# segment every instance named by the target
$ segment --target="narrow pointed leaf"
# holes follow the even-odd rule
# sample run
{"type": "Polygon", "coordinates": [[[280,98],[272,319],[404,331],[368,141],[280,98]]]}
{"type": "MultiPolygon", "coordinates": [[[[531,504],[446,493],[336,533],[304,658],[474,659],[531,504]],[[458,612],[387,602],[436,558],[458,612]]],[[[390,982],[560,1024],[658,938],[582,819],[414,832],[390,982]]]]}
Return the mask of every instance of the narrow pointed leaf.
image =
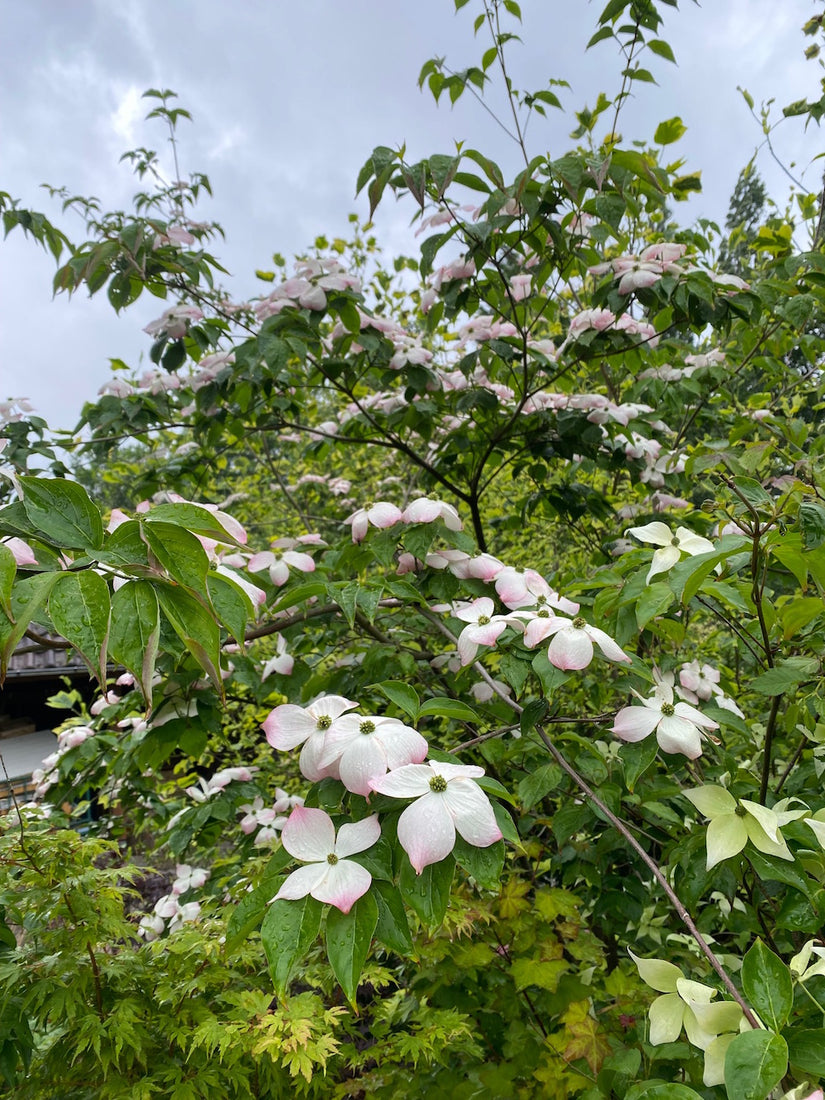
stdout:
{"type": "Polygon", "coordinates": [[[156,590],[162,611],[178,636],[206,672],[218,690],[222,692],[222,681],[220,673],[220,633],[218,625],[212,616],[200,602],[181,588],[157,584],[156,590]]]}
{"type": "Polygon", "coordinates": [[[355,1005],[355,998],[361,973],[367,957],[378,919],[378,904],[370,892],[357,900],[347,914],[334,907],[330,909],[326,924],[326,943],[328,960],[350,1004],[355,1005]]]}
{"type": "Polygon", "coordinates": [[[8,615],[11,611],[11,594],[17,568],[15,558],[10,549],[0,542],[0,606],[8,615]]]}
{"type": "Polygon", "coordinates": [[[725,1084],[728,1100],[765,1100],[785,1075],[788,1065],[788,1046],[782,1037],[763,1030],[754,1030],[736,1036],[727,1051],[725,1059],[725,1084]]]}
{"type": "Polygon", "coordinates": [[[10,656],[24,635],[31,622],[45,605],[52,588],[62,574],[56,573],[37,574],[18,582],[13,589],[11,599],[11,617],[0,609],[0,684],[5,676],[10,656]]]}
{"type": "Polygon", "coordinates": [[[108,585],[102,576],[90,570],[79,573],[66,573],[58,577],[49,597],[49,613],[55,628],[75,649],[83,658],[102,686],[106,683],[106,656],[110,621],[111,603],[108,585]]]}
{"type": "Polygon", "coordinates": [[[282,999],[286,997],[291,974],[295,966],[305,955],[316,939],[319,931],[322,907],[315,899],[308,896],[298,901],[277,900],[272,902],[261,926],[261,937],[276,991],[282,999]]]}
{"type": "Polygon", "coordinates": [[[211,572],[207,578],[208,593],[213,607],[221,623],[242,648],[244,644],[246,625],[252,610],[251,602],[241,588],[230,579],[211,572]]]}
{"type": "Polygon", "coordinates": [[[23,506],[30,521],[46,540],[58,546],[68,548],[100,548],[103,542],[103,527],[101,515],[81,485],[62,479],[51,479],[22,476],[19,480],[23,493],[23,506]]]}
{"type": "Polygon", "coordinates": [[[198,539],[185,529],[166,522],[143,523],[143,535],[152,552],[169,576],[188,589],[202,593],[206,586],[206,577],[209,566],[207,555],[198,539]]]}
{"type": "Polygon", "coordinates": [[[793,1003],[793,990],[790,969],[758,939],[744,957],[741,974],[745,997],[764,1022],[778,1032],[788,1019],[793,1003]]]}
{"type": "Polygon", "coordinates": [[[377,881],[373,879],[371,892],[375,897],[378,908],[378,919],[374,936],[389,949],[401,955],[412,955],[413,945],[403,900],[397,888],[390,882],[377,881]]]}
{"type": "Polygon", "coordinates": [[[160,635],[160,612],[157,596],[150,582],[143,580],[137,580],[124,585],[114,593],[112,600],[112,622],[110,640],[110,648],[113,658],[124,666],[135,678],[150,708],[152,697],[152,682],[160,635]]]}
{"type": "Polygon", "coordinates": [[[442,922],[449,903],[450,891],[456,862],[451,855],[439,862],[425,867],[420,875],[417,876],[408,859],[403,860],[399,884],[403,899],[429,928],[437,928],[442,922]]]}

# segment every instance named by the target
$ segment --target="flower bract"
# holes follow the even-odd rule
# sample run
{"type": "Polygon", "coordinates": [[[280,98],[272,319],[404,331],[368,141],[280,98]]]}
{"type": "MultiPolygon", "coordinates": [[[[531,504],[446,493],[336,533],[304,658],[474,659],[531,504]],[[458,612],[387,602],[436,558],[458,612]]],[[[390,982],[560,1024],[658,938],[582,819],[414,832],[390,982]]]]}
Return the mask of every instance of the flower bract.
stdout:
{"type": "Polygon", "coordinates": [[[444,859],[454,848],[457,832],[468,844],[485,848],[502,838],[490,801],[474,780],[484,775],[483,768],[430,761],[425,764],[409,764],[372,781],[374,791],[397,798],[416,798],[415,802],[404,810],[398,821],[398,839],[418,875],[425,867],[444,859]]]}
{"type": "Polygon", "coordinates": [[[372,876],[366,869],[347,857],[372,847],[380,837],[381,829],[376,815],[354,823],[348,823],[341,826],[336,837],[334,825],[329,815],[323,810],[298,806],[292,812],[282,832],[282,842],[289,854],[307,864],[291,873],[273,899],[295,900],[309,895],[323,903],[330,903],[346,914],[355,902],[369,890],[372,876]]]}

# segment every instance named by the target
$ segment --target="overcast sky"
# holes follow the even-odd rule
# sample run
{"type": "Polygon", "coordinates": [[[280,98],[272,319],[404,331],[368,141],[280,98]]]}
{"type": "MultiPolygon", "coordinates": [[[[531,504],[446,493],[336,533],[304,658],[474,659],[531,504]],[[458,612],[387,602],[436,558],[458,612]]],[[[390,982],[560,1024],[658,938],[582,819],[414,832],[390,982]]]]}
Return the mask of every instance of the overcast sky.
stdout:
{"type": "MultiPolygon", "coordinates": [[[[519,166],[517,151],[479,106],[466,96],[452,110],[416,88],[419,68],[431,56],[444,55],[456,70],[478,62],[486,43],[471,34],[478,0],[454,15],[452,0],[113,0],[0,0],[0,188],[64,225],[70,236],[82,236],[80,220],[65,219],[39,184],[65,185],[73,194],[97,195],[106,208],[126,208],[136,187],[119,154],[138,145],[166,149],[159,124],[143,122],[148,102],[139,97],[150,86],[174,89],[196,120],[181,129],[182,172],[207,172],[216,194],[198,216],[219,220],[228,236],[217,252],[233,275],[229,285],[237,299],[256,293],[255,267],[267,267],[275,250],[289,256],[306,248],[318,234],[346,235],[348,213],[367,209],[354,195],[356,173],[376,144],[406,145],[409,158],[451,151],[459,138],[492,156],[514,175],[519,166]]],[[[650,58],[659,86],[643,85],[621,119],[624,138],[651,140],[657,121],[679,114],[689,129],[676,151],[687,160],[685,171],[702,170],[704,193],[676,211],[685,221],[703,215],[722,221],[739,171],[763,139],[736,87],[745,86],[758,102],[775,97],[778,105],[816,94],[819,70],[803,58],[802,23],[813,13],[810,0],[707,0],[704,7],[682,0],[682,10],[668,13],[663,35],[676,51],[678,67],[650,58]]],[[[111,375],[108,360],[118,356],[137,369],[151,342],[140,330],[163,309],[149,297],[117,319],[105,299],[51,299],[52,261],[16,231],[0,247],[0,398],[28,395],[53,427],[71,427],[81,407],[111,375]]],[[[523,0],[523,45],[513,45],[510,72],[516,87],[536,92],[551,77],[570,81],[562,98],[571,113],[532,121],[528,136],[531,153],[561,154],[571,145],[572,111],[618,89],[621,68],[615,45],[606,42],[584,53],[605,0],[523,0]]],[[[774,148],[811,190],[819,190],[820,132],[791,119],[776,131],[774,148]]],[[[387,201],[376,216],[376,234],[388,255],[412,249],[411,208],[387,201]]],[[[790,182],[763,148],[758,163],[772,194],[784,202],[790,182]]]]}

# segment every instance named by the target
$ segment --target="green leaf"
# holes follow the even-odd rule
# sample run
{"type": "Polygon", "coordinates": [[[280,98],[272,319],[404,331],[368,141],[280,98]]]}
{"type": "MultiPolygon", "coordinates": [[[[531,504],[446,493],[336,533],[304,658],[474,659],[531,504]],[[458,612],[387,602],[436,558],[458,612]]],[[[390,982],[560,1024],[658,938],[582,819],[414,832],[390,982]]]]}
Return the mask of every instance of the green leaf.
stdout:
{"type": "Polygon", "coordinates": [[[543,690],[548,699],[553,697],[557,690],[567,682],[571,674],[563,671],[550,664],[546,648],[542,647],[531,662],[532,667],[539,679],[543,690]]]}
{"type": "Polygon", "coordinates": [[[667,577],[669,585],[683,604],[688,602],[698,590],[702,583],[715,566],[751,544],[744,536],[726,535],[717,541],[714,551],[692,556],[679,563],[670,570],[667,577]]]}
{"type": "Polygon", "coordinates": [[[687,128],[679,117],[674,118],[661,122],[656,128],[653,141],[662,146],[674,143],[680,139],[686,132],[687,128]]]}
{"type": "Polygon", "coordinates": [[[413,954],[413,944],[402,897],[397,888],[390,882],[376,881],[374,878],[371,890],[378,907],[378,919],[374,936],[389,949],[401,955],[413,954]]]}
{"type": "Polygon", "coordinates": [[[418,717],[435,716],[475,723],[481,722],[481,717],[469,706],[457,700],[446,697],[436,697],[426,701],[420,708],[418,712],[418,717]]]}
{"type": "Polygon", "coordinates": [[[0,610],[0,684],[5,676],[9,658],[24,635],[30,623],[45,604],[53,586],[62,573],[43,573],[25,579],[17,583],[12,591],[11,604],[11,618],[0,610]]]}
{"type": "Polygon", "coordinates": [[[673,52],[670,46],[666,41],[659,39],[652,39],[647,41],[646,45],[653,53],[674,63],[676,60],[673,52]]]}
{"type": "Polygon", "coordinates": [[[370,892],[357,900],[347,914],[334,907],[330,909],[326,923],[326,946],[329,963],[350,1004],[354,1007],[359,978],[367,957],[378,919],[378,904],[370,892]]]}
{"type": "Polygon", "coordinates": [[[653,1080],[639,1083],[633,1086],[625,1093],[624,1100],[701,1100],[701,1095],[690,1087],[677,1083],[657,1081],[653,1080]]]}
{"type": "Polygon", "coordinates": [[[360,586],[358,582],[349,582],[342,584],[334,583],[327,585],[327,591],[329,596],[342,610],[350,628],[354,627],[358,595],[360,586]]]}
{"type": "Polygon", "coordinates": [[[819,668],[819,662],[816,658],[798,657],[790,657],[756,677],[751,683],[751,688],[756,691],[767,696],[774,696],[783,694],[791,688],[816,676],[819,668]]]}
{"type": "Polygon", "coordinates": [[[117,566],[141,569],[144,573],[148,568],[148,548],[141,535],[141,525],[139,521],[131,520],[119,525],[106,540],[104,549],[98,552],[95,556],[98,561],[117,566]]]}
{"type": "Polygon", "coordinates": [[[548,763],[541,766],[521,780],[518,785],[518,793],[522,808],[526,813],[561,783],[563,775],[561,768],[556,763],[548,763]]]}
{"type": "Polygon", "coordinates": [[[733,478],[733,485],[753,509],[760,509],[772,516],[775,506],[775,501],[764,488],[761,483],[753,478],[740,475],[733,478]]]}
{"type": "Polygon", "coordinates": [[[788,1044],[790,1063],[804,1073],[825,1076],[825,1028],[817,1029],[789,1029],[784,1032],[784,1036],[788,1044]]]}
{"type": "Polygon", "coordinates": [[[145,523],[152,524],[159,522],[170,523],[219,542],[231,545],[241,545],[220,520],[221,511],[214,512],[198,504],[187,502],[177,502],[155,505],[141,517],[145,523]]]}
{"type": "Polygon", "coordinates": [[[640,631],[646,626],[648,622],[668,609],[674,601],[675,596],[669,585],[663,582],[656,582],[646,587],[636,605],[635,611],[637,626],[640,631]]]}
{"type": "Polygon", "coordinates": [[[322,905],[308,895],[303,900],[291,901],[281,899],[272,902],[261,926],[261,937],[276,991],[282,999],[286,997],[291,974],[297,962],[305,955],[316,939],[320,928],[322,905]]]}
{"type": "Polygon", "coordinates": [[[505,853],[504,842],[500,840],[485,848],[476,847],[458,837],[453,852],[453,856],[460,867],[475,880],[479,887],[499,893],[505,853]]]}
{"type": "Polygon", "coordinates": [[[511,686],[518,697],[530,672],[530,664],[525,660],[521,660],[509,653],[503,653],[500,660],[499,676],[511,686]]]}
{"type": "Polygon", "coordinates": [[[519,723],[521,733],[526,734],[533,730],[548,712],[548,705],[545,699],[534,699],[526,704],[520,716],[519,723]]]}
{"type": "Polygon", "coordinates": [[[781,859],[770,857],[759,852],[750,846],[746,853],[748,859],[757,875],[762,882],[780,882],[793,887],[807,896],[811,895],[811,884],[797,868],[796,864],[781,859]]]}
{"type": "Polygon", "coordinates": [[[744,957],[741,974],[745,997],[764,1021],[778,1032],[788,1019],[793,1003],[793,989],[790,971],[780,958],[767,948],[761,940],[757,940],[744,957]]]}
{"type": "Polygon", "coordinates": [[[156,521],[143,524],[143,535],[150,549],[169,576],[186,588],[202,594],[206,587],[206,577],[209,567],[208,559],[204,548],[196,537],[185,529],[163,521],[156,521]]]}
{"type": "Polygon", "coordinates": [[[799,509],[799,521],[803,535],[806,549],[814,549],[825,543],[825,509],[822,505],[811,502],[802,502],[799,509]]]}
{"type": "Polygon", "coordinates": [[[779,611],[785,640],[789,640],[795,637],[806,626],[825,611],[825,603],[821,597],[817,596],[808,597],[796,596],[779,611]]]}
{"type": "Polygon", "coordinates": [[[153,587],[147,580],[137,580],[125,584],[115,592],[112,598],[112,615],[110,641],[110,650],[114,660],[124,665],[139,685],[148,706],[152,704],[152,682],[160,635],[160,612],[157,596],[153,587]]]}
{"type": "Polygon", "coordinates": [[[510,843],[521,846],[521,838],[512,817],[505,807],[498,802],[491,803],[496,821],[504,839],[510,843]]]}
{"type": "Polygon", "coordinates": [[[111,607],[109,589],[105,580],[98,573],[89,570],[79,573],[65,573],[57,578],[49,597],[49,613],[55,628],[74,648],[83,658],[101,685],[105,688],[106,678],[106,659],[111,607]]]}
{"type": "Polygon", "coordinates": [[[421,710],[419,696],[413,687],[401,681],[384,681],[373,686],[394,703],[414,722],[415,722],[421,710]]]}
{"type": "Polygon", "coordinates": [[[220,673],[220,631],[216,621],[201,603],[181,588],[157,584],[156,589],[161,608],[176,633],[210,678],[218,691],[222,693],[222,679],[220,673]]]}
{"type": "Polygon", "coordinates": [[[623,744],[618,752],[622,761],[627,789],[632,793],[639,779],[655,760],[658,746],[655,738],[648,737],[639,742],[623,744]]]}
{"type": "Polygon", "coordinates": [[[451,855],[439,862],[425,867],[420,875],[417,876],[408,859],[403,859],[399,883],[401,894],[404,900],[430,929],[436,929],[443,920],[449,902],[451,885],[455,868],[455,861],[451,855]]]}
{"type": "Polygon", "coordinates": [[[293,858],[285,848],[279,848],[272,857],[265,868],[260,883],[250,892],[245,894],[232,911],[227,924],[225,947],[227,955],[233,954],[237,949],[261,923],[270,903],[285,879],[282,872],[293,858]]]}
{"type": "Polygon", "coordinates": [[[61,547],[76,549],[90,547],[96,549],[101,547],[103,542],[103,525],[100,513],[81,485],[62,479],[50,479],[30,477],[20,477],[19,482],[23,492],[23,505],[30,521],[43,535],[44,539],[61,547]]]}
{"type": "Polygon", "coordinates": [[[602,1096],[609,1097],[623,1097],[631,1083],[638,1078],[641,1065],[641,1051],[632,1048],[618,1049],[606,1058],[598,1075],[597,1081],[602,1096]]]}
{"type": "Polygon", "coordinates": [[[779,1083],[787,1071],[788,1061],[788,1046],[783,1038],[763,1030],[755,1030],[737,1035],[727,1049],[725,1060],[725,1084],[728,1100],[764,1100],[779,1083]]]}
{"type": "Polygon", "coordinates": [[[588,50],[595,45],[604,40],[613,37],[613,31],[611,27],[604,26],[592,36],[588,42],[586,48],[588,50]]]}
{"type": "Polygon", "coordinates": [[[210,572],[207,577],[207,588],[211,603],[220,621],[239,645],[243,648],[245,637],[245,632],[248,619],[253,610],[251,601],[241,587],[229,578],[210,572]]]}
{"type": "Polygon", "coordinates": [[[11,595],[17,569],[16,560],[10,549],[4,544],[0,542],[0,607],[5,611],[7,615],[11,613],[11,595]]]}

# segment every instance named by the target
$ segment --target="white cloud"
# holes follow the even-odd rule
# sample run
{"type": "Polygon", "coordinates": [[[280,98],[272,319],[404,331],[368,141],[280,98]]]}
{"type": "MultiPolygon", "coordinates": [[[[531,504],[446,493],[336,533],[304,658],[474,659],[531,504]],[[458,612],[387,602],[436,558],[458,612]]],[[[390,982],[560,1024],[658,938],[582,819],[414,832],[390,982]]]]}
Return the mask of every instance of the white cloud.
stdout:
{"type": "Polygon", "coordinates": [[[146,112],[146,107],[142,100],[142,90],[134,85],[129,85],[124,91],[116,93],[117,105],[109,119],[111,127],[118,139],[131,149],[137,141],[137,127],[146,112]]]}

